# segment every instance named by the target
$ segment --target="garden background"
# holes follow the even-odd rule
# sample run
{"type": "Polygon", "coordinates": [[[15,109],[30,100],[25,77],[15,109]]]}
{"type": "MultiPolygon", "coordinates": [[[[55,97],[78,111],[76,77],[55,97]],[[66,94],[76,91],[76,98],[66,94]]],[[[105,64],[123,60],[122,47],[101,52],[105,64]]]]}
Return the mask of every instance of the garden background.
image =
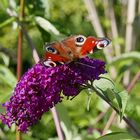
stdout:
{"type": "MultiPolygon", "coordinates": [[[[92,55],[93,58],[97,58],[106,61],[107,70],[109,75],[115,83],[115,85],[120,91],[127,90],[129,95],[125,111],[125,115],[134,128],[127,124],[122,120],[120,124],[120,118],[111,107],[110,107],[100,98],[94,93],[90,95],[84,91],[72,100],[64,99],[61,104],[55,105],[61,121],[61,126],[66,140],[91,140],[96,139],[102,135],[113,132],[127,132],[125,133],[113,133],[110,137],[110,139],[122,139],[122,137],[128,138],[135,137],[140,137],[140,56],[140,1],[138,0],[60,0],[62,1],[50,0],[1,0],[0,3],[0,104],[1,104],[9,99],[17,82],[26,71],[34,65],[34,58],[38,59],[37,52],[40,58],[44,57],[44,47],[45,42],[52,42],[57,40],[61,40],[66,37],[71,35],[80,34],[87,36],[91,35],[97,37],[107,37],[111,39],[112,43],[108,48],[103,51],[100,51],[92,55]]],[[[51,111],[49,111],[43,115],[42,119],[38,123],[32,127],[28,133],[22,135],[22,139],[33,140],[57,140],[58,138],[51,111]]],[[[13,125],[11,129],[4,125],[0,121],[0,140],[13,140],[17,136],[17,140],[21,140],[21,134],[16,134],[16,127],[13,125]]],[[[0,112],[4,111],[1,105],[0,107],[0,112]]],[[[103,137],[103,140],[108,139],[103,137]]],[[[127,100],[123,99],[122,102],[127,100]]]]}

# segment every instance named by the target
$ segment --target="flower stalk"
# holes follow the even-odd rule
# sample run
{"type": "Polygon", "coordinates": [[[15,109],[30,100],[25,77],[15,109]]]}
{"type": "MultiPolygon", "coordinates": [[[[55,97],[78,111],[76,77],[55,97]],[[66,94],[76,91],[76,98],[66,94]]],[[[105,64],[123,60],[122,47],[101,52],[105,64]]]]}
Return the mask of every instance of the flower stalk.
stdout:
{"type": "MultiPolygon", "coordinates": [[[[22,69],[22,47],[23,37],[23,33],[20,27],[19,26],[18,40],[18,44],[17,59],[17,80],[19,81],[21,77],[22,69]]],[[[22,22],[24,17],[24,13],[25,1],[24,0],[20,0],[20,8],[19,17],[19,21],[21,21],[22,22]]],[[[22,132],[18,131],[18,125],[16,128],[16,140],[22,140],[21,133],[22,132]]]]}

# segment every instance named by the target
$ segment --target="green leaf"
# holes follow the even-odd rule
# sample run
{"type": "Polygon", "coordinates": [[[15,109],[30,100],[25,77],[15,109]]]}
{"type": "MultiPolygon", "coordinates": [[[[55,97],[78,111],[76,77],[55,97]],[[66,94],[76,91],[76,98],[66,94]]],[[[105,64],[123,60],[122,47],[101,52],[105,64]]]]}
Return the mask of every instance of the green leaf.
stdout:
{"type": "Polygon", "coordinates": [[[90,95],[88,95],[87,104],[87,111],[89,111],[91,99],[92,96],[90,95]]]}
{"type": "Polygon", "coordinates": [[[140,61],[140,52],[132,51],[134,52],[125,53],[120,56],[114,58],[110,64],[111,65],[124,61],[129,60],[133,60],[140,61]]]}
{"type": "Polygon", "coordinates": [[[101,75],[99,80],[95,80],[94,82],[94,86],[95,85],[104,91],[106,91],[108,89],[114,89],[115,85],[113,81],[112,82],[112,78],[111,80],[108,74],[103,74],[101,75]]]}
{"type": "Polygon", "coordinates": [[[123,132],[113,132],[115,133],[111,133],[101,137],[96,140],[137,140],[137,139],[131,136],[127,133],[123,132]]]}
{"type": "Polygon", "coordinates": [[[15,87],[17,81],[15,77],[12,73],[6,66],[0,65],[0,102],[4,102],[9,99],[10,96],[14,87],[15,87]]]}
{"type": "Polygon", "coordinates": [[[120,116],[121,120],[123,116],[125,111],[128,99],[128,93],[125,89],[124,91],[122,91],[118,93],[121,98],[122,102],[121,101],[122,105],[121,111],[122,115],[121,113],[120,116]]]}
{"type": "Polygon", "coordinates": [[[35,20],[38,25],[46,31],[55,35],[60,35],[60,33],[55,27],[55,26],[50,23],[47,19],[37,16],[36,18],[35,16],[35,20]]]}
{"type": "Polygon", "coordinates": [[[105,99],[106,102],[112,104],[110,105],[118,109],[119,111],[120,118],[122,118],[122,114],[121,109],[122,111],[122,102],[121,98],[118,94],[118,93],[113,91],[113,89],[109,89],[109,87],[107,90],[103,91],[101,88],[97,87],[96,88],[100,90],[100,94],[101,92],[102,94],[106,100],[105,99]]]}
{"type": "Polygon", "coordinates": [[[0,77],[1,81],[10,86],[10,87],[14,87],[15,86],[17,81],[16,78],[10,70],[6,67],[2,65],[0,65],[0,77]]]}
{"type": "Polygon", "coordinates": [[[9,57],[3,53],[1,52],[0,51],[0,56],[2,59],[5,65],[8,66],[9,64],[9,57]]]}
{"type": "Polygon", "coordinates": [[[122,100],[117,91],[113,90],[116,88],[112,89],[107,89],[106,94],[107,92],[107,95],[110,100],[111,102],[112,100],[112,104],[115,106],[117,103],[117,109],[118,107],[121,111],[122,105],[122,100]],[[111,94],[113,98],[112,99],[110,98],[111,94]]]}
{"type": "Polygon", "coordinates": [[[123,117],[127,102],[128,96],[127,92],[125,91],[120,91],[118,90],[116,85],[115,84],[109,77],[106,73],[105,75],[101,75],[101,78],[99,80],[95,80],[93,83],[94,88],[99,92],[100,92],[101,96],[102,96],[101,98],[105,100],[107,102],[113,107],[117,108],[119,111],[120,118],[122,119],[122,117],[123,117]]]}
{"type": "Polygon", "coordinates": [[[15,21],[15,17],[11,17],[9,18],[3,22],[1,23],[0,24],[0,28],[2,28],[10,24],[14,21],[15,21]]]}
{"type": "Polygon", "coordinates": [[[84,89],[86,90],[82,90],[86,93],[87,93],[87,106],[86,104],[87,108],[87,111],[89,111],[90,107],[91,99],[94,92],[92,91],[94,90],[88,89],[84,89]]]}

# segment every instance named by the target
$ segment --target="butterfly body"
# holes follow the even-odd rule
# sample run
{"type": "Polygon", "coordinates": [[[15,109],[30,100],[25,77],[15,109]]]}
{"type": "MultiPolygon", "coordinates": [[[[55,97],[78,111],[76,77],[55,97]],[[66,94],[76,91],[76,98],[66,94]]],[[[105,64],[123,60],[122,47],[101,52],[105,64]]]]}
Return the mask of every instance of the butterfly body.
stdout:
{"type": "Polygon", "coordinates": [[[56,42],[48,44],[45,45],[45,51],[46,49],[45,56],[45,60],[44,64],[48,66],[48,65],[53,66],[55,66],[55,64],[59,62],[60,63],[65,63],[70,62],[76,59],[82,58],[86,56],[90,53],[94,53],[96,51],[94,50],[99,50],[104,48],[110,44],[110,40],[106,38],[97,38],[90,36],[86,38],[85,36],[81,35],[74,35],[76,36],[71,36],[59,42],[56,42]],[[54,65],[52,65],[53,63],[54,65]]]}

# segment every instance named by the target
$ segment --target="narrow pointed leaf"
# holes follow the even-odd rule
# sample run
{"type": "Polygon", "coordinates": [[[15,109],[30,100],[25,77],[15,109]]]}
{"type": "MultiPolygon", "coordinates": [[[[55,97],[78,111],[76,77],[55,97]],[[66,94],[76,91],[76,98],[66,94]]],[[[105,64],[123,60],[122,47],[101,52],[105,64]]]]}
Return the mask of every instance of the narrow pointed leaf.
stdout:
{"type": "Polygon", "coordinates": [[[59,35],[60,33],[55,27],[55,26],[46,19],[38,16],[34,18],[36,19],[35,20],[38,25],[46,31],[50,33],[53,33],[55,35],[59,35]]]}

